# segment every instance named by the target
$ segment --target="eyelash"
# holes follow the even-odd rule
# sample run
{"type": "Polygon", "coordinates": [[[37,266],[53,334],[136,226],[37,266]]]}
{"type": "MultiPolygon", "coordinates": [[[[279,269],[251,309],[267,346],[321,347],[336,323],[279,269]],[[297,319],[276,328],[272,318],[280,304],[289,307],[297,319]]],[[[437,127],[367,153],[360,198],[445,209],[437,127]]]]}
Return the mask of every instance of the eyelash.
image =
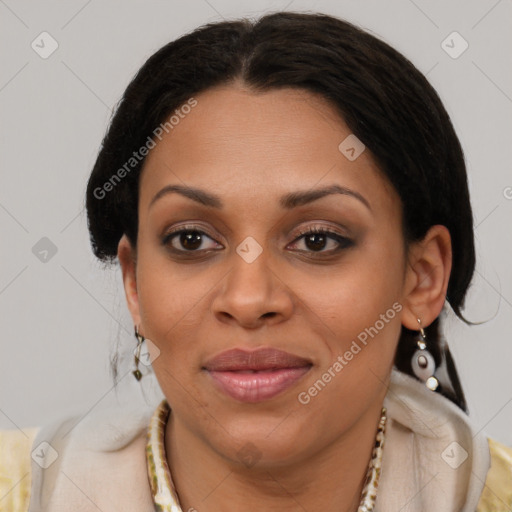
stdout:
{"type": "MultiPolygon", "coordinates": [[[[336,232],[324,227],[312,226],[314,227],[299,231],[299,235],[293,240],[292,245],[304,237],[309,235],[318,234],[326,235],[329,239],[333,239],[340,245],[335,249],[326,251],[322,250],[321,251],[299,250],[299,252],[305,252],[319,255],[324,254],[331,255],[354,245],[354,242],[350,239],[336,232]]],[[[180,234],[193,232],[202,235],[206,235],[209,239],[215,240],[209,234],[201,229],[197,226],[187,225],[166,234],[165,235],[162,240],[162,245],[169,246],[170,242],[180,234]]],[[[171,251],[176,254],[188,254],[199,253],[203,251],[212,251],[207,249],[202,249],[191,251],[183,250],[170,247],[171,251]]]]}

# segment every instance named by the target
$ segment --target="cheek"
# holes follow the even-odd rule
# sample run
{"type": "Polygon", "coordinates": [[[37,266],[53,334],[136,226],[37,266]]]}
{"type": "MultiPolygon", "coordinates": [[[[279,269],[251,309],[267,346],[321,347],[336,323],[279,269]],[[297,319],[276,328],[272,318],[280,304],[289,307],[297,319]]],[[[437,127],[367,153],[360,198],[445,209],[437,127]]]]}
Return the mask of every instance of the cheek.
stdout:
{"type": "Polygon", "coordinates": [[[366,410],[372,402],[384,394],[388,378],[394,363],[394,357],[401,328],[400,312],[403,308],[397,286],[389,276],[369,274],[365,268],[359,272],[353,271],[348,278],[331,287],[321,299],[316,299],[311,294],[311,300],[317,302],[314,309],[318,312],[322,327],[319,332],[324,347],[317,352],[322,354],[319,366],[300,390],[302,398],[297,397],[301,403],[308,401],[308,411],[311,417],[323,418],[326,410],[330,411],[332,425],[345,425],[352,416],[347,414],[347,410],[358,411],[366,410]],[[333,408],[332,403],[341,405],[333,408]]]}
{"type": "Polygon", "coordinates": [[[309,273],[301,278],[302,298],[326,327],[326,332],[332,331],[332,335],[327,338],[346,344],[377,322],[379,330],[390,330],[382,328],[382,314],[386,327],[393,322],[400,324],[397,312],[401,307],[404,259],[400,249],[401,240],[395,240],[391,233],[380,238],[372,237],[371,241],[363,245],[345,259],[342,265],[330,268],[323,274],[309,273]]]}
{"type": "Polygon", "coordinates": [[[177,266],[171,266],[165,258],[155,253],[154,248],[152,252],[141,250],[139,254],[137,279],[140,316],[145,335],[155,344],[160,353],[153,363],[154,370],[172,371],[174,375],[181,372],[184,367],[196,364],[192,357],[194,353],[190,348],[197,337],[197,329],[205,315],[201,311],[201,299],[205,293],[206,285],[199,279],[190,279],[190,272],[181,272],[177,266]]]}
{"type": "Polygon", "coordinates": [[[145,327],[151,329],[159,337],[168,332],[171,336],[173,330],[178,327],[182,318],[193,313],[194,306],[198,303],[205,288],[195,274],[194,265],[177,265],[172,263],[162,247],[142,230],[139,237],[137,269],[137,288],[142,321],[146,320],[145,327]]]}
{"type": "Polygon", "coordinates": [[[349,404],[366,404],[381,393],[393,365],[394,356],[401,328],[401,299],[403,268],[404,263],[400,240],[389,233],[379,239],[374,238],[334,273],[315,282],[309,277],[304,286],[308,306],[316,313],[315,324],[320,325],[319,336],[326,349],[317,373],[307,385],[314,385],[318,378],[329,383],[324,389],[321,382],[316,386],[322,388],[322,396],[313,407],[322,407],[334,402],[349,404]]]}

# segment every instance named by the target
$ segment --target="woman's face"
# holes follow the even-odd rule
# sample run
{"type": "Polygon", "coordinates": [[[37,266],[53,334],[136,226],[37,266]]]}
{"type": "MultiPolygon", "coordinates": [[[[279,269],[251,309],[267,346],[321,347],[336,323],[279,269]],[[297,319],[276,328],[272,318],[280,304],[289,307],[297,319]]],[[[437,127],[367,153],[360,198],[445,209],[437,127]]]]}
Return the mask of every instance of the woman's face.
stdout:
{"type": "MultiPolygon", "coordinates": [[[[212,89],[195,97],[197,103],[148,154],[140,183],[139,228],[135,267],[121,255],[127,295],[134,321],[150,343],[154,371],[173,411],[173,420],[221,455],[235,461],[248,445],[258,450],[258,456],[267,461],[288,460],[318,452],[355,426],[371,410],[380,412],[400,331],[409,273],[405,258],[399,197],[377,168],[367,150],[362,152],[345,124],[325,101],[305,91],[285,89],[256,94],[235,85],[212,89]],[[220,358],[214,366],[212,359],[231,348],[248,353],[262,348],[278,349],[294,356],[285,363],[274,355],[248,360],[245,372],[240,370],[241,359],[220,358]],[[260,363],[259,372],[249,371],[254,364],[260,363]],[[189,192],[171,191],[174,186],[189,192]],[[331,188],[332,193],[316,193],[331,188]]],[[[126,254],[127,240],[121,240],[120,253],[126,254]]]]}

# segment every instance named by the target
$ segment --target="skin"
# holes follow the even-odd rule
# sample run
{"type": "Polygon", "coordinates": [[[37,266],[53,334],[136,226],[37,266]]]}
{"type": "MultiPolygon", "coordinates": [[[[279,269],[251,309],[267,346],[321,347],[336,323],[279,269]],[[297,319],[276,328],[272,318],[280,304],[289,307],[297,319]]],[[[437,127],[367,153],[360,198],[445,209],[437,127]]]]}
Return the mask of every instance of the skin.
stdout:
{"type": "Polygon", "coordinates": [[[418,329],[417,317],[425,328],[438,316],[444,304],[451,266],[450,232],[443,226],[433,226],[423,240],[404,250],[399,196],[375,164],[368,149],[351,163],[337,147],[351,132],[327,101],[306,91],[284,89],[256,94],[238,82],[197,94],[198,104],[148,154],[140,184],[138,241],[135,249],[126,237],[121,238],[118,252],[129,310],[140,332],[154,344],[149,347],[157,379],[172,409],[165,439],[168,463],[184,510],[213,511],[299,510],[356,511],[373,445],[401,328],[418,329]],[[252,349],[265,346],[281,349],[312,360],[312,369],[289,390],[261,403],[240,403],[217,390],[202,367],[205,361],[225,350],[237,347],[252,349]],[[365,328],[371,326],[397,301],[403,308],[306,406],[296,396],[317,381],[365,328]],[[365,197],[371,208],[349,194],[333,194],[286,211],[278,201],[286,193],[317,188],[333,184],[348,188],[365,197]],[[168,185],[188,185],[217,194],[225,205],[221,210],[202,205],[177,193],[164,194],[152,203],[156,194],[168,185]],[[180,243],[180,236],[162,243],[168,231],[186,224],[205,232],[195,253],[180,243]],[[332,230],[354,242],[347,247],[328,237],[323,245],[307,244],[298,229],[308,230],[314,226],[332,230]],[[235,251],[248,235],[257,241],[263,252],[250,264],[235,251]],[[257,463],[248,467],[237,453],[252,453],[257,463]]]}

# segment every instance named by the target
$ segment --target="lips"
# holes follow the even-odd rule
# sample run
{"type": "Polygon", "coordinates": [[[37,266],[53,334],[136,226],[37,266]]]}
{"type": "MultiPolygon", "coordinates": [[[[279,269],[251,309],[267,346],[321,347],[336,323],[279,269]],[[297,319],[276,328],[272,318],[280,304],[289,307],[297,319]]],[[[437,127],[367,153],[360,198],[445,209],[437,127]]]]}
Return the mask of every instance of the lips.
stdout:
{"type": "Polygon", "coordinates": [[[250,352],[239,349],[228,350],[207,361],[203,368],[207,371],[216,387],[230,397],[243,402],[258,402],[272,398],[291,387],[309,371],[312,365],[310,360],[286,352],[271,348],[262,348],[250,352]]]}
{"type": "Polygon", "coordinates": [[[283,351],[271,348],[262,348],[251,352],[240,349],[234,349],[223,352],[208,361],[204,367],[210,371],[238,371],[251,370],[255,371],[277,369],[303,367],[312,364],[309,360],[283,351]]]}

